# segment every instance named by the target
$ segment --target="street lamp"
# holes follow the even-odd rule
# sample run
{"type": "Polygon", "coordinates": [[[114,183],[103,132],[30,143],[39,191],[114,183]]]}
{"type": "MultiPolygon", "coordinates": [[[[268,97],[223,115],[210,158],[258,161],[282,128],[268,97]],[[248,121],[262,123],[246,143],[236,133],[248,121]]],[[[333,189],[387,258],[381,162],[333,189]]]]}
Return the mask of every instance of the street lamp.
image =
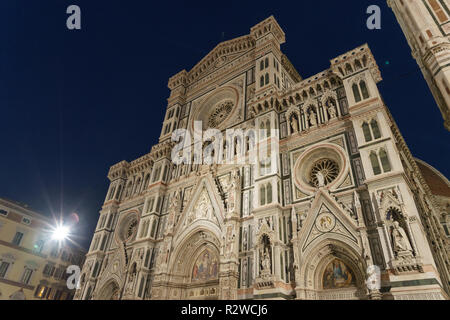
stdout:
{"type": "Polygon", "coordinates": [[[52,235],[52,239],[55,240],[61,241],[65,239],[66,239],[69,234],[69,228],[65,226],[61,225],[62,226],[57,226],[53,231],[52,235]]]}

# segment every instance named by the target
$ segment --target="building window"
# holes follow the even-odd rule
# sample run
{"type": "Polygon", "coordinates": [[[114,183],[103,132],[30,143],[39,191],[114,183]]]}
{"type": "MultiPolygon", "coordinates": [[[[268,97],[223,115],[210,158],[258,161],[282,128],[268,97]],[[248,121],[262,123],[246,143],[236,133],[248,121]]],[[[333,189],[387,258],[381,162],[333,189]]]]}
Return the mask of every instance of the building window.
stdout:
{"type": "Polygon", "coordinates": [[[372,136],[369,126],[367,122],[364,122],[362,126],[363,132],[365,138],[365,142],[369,142],[372,141],[372,136]]]}
{"type": "Polygon", "coordinates": [[[261,206],[272,203],[272,187],[271,183],[268,183],[264,185],[261,185],[260,190],[260,204],[261,206]]]}
{"type": "Polygon", "coordinates": [[[53,266],[52,264],[48,264],[44,267],[43,274],[46,276],[52,276],[53,266]]]}
{"type": "Polygon", "coordinates": [[[2,263],[1,261],[0,270],[0,278],[5,278],[5,277],[10,265],[10,263],[8,262],[3,261],[2,263]]]}
{"type": "Polygon", "coordinates": [[[355,102],[360,102],[361,100],[361,96],[358,85],[357,84],[353,84],[352,88],[354,96],[355,102]]]}
{"type": "Polygon", "coordinates": [[[372,151],[370,155],[370,159],[372,166],[374,174],[374,175],[378,175],[382,173],[382,172],[386,173],[391,171],[392,169],[389,160],[388,155],[385,149],[381,149],[378,153],[378,154],[374,151],[372,151]]]}
{"type": "Polygon", "coordinates": [[[266,69],[269,65],[269,60],[267,57],[265,60],[265,67],[266,69]]]}
{"type": "Polygon", "coordinates": [[[362,93],[363,99],[368,99],[370,95],[369,96],[369,92],[366,84],[364,81],[361,81],[360,84],[361,91],[362,93]]]}
{"type": "Polygon", "coordinates": [[[16,232],[16,233],[13,239],[12,243],[15,245],[19,246],[23,238],[23,235],[25,235],[21,232],[16,232]]]}
{"type": "Polygon", "coordinates": [[[58,249],[57,247],[53,247],[51,253],[49,254],[53,257],[58,257],[58,249]]]}
{"type": "Polygon", "coordinates": [[[377,139],[381,138],[381,132],[378,125],[377,121],[373,118],[370,122],[370,126],[369,126],[368,122],[365,121],[362,125],[363,135],[364,133],[365,142],[369,142],[373,140],[373,139],[377,139]]]}
{"type": "Polygon", "coordinates": [[[111,200],[113,198],[115,191],[115,187],[112,187],[111,191],[110,189],[110,193],[108,199],[109,200],[111,200]]]}
{"type": "Polygon", "coordinates": [[[391,171],[391,167],[386,151],[383,149],[381,149],[379,153],[379,156],[382,166],[384,172],[389,172],[391,171]]]}
{"type": "Polygon", "coordinates": [[[152,238],[155,238],[156,227],[157,223],[156,219],[154,219],[152,224],[151,235],[152,238]]]}
{"type": "Polygon", "coordinates": [[[45,286],[41,285],[39,285],[36,290],[35,293],[35,297],[40,298],[44,297],[46,289],[48,289],[45,286]]]}
{"type": "Polygon", "coordinates": [[[265,185],[262,185],[260,188],[260,204],[261,206],[265,205],[266,201],[266,189],[265,185]]]}
{"type": "Polygon", "coordinates": [[[44,241],[43,240],[40,240],[36,241],[36,242],[33,247],[34,252],[39,253],[41,253],[43,249],[44,243],[44,241]]]}
{"type": "Polygon", "coordinates": [[[261,60],[260,63],[260,70],[261,72],[264,68],[264,60],[261,60]]]}
{"type": "Polygon", "coordinates": [[[376,120],[374,118],[371,122],[371,128],[373,133],[374,139],[378,139],[381,138],[381,132],[380,132],[378,124],[376,120]]]}
{"type": "Polygon", "coordinates": [[[378,175],[381,174],[381,170],[379,162],[378,157],[375,152],[371,152],[370,157],[370,159],[374,175],[378,175]]]}
{"type": "Polygon", "coordinates": [[[264,76],[261,76],[260,79],[260,87],[263,87],[264,85],[264,76]]]}
{"type": "Polygon", "coordinates": [[[21,279],[21,282],[25,284],[29,284],[31,278],[33,273],[33,270],[31,268],[25,267],[25,269],[21,279]]]}
{"type": "Polygon", "coordinates": [[[31,223],[31,219],[30,219],[26,217],[22,217],[22,223],[26,225],[30,225],[31,223]]]}
{"type": "Polygon", "coordinates": [[[269,82],[269,75],[267,72],[265,75],[265,84],[267,85],[269,82]]]}

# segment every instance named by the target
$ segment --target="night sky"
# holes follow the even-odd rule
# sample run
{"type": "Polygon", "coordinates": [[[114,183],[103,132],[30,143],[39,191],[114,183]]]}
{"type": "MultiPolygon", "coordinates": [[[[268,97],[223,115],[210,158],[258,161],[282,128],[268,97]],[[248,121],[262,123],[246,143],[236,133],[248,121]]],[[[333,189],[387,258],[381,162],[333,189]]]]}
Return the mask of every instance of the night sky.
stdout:
{"type": "Polygon", "coordinates": [[[131,161],[147,153],[158,140],[169,94],[167,79],[183,69],[189,70],[220,42],[248,34],[252,26],[273,14],[285,32],[287,42],[281,47],[304,79],[331,67],[330,60],[367,42],[377,61],[384,79],[378,86],[413,154],[434,166],[446,176],[450,176],[449,159],[450,151],[449,134],[443,127],[443,120],[395,17],[384,1],[330,1],[285,1],[238,1],[178,2],[174,1],[54,0],[37,1],[21,0],[0,0],[0,108],[1,112],[0,141],[1,148],[0,196],[27,204],[42,214],[51,215],[78,213],[80,220],[77,231],[81,245],[88,246],[108,187],[107,173],[110,166],[122,160],[131,161]],[[366,29],[366,7],[376,3],[382,8],[382,29],[373,31],[366,29]],[[66,28],[66,8],[72,4],[80,5],[82,13],[82,30],[72,31],[66,28]]]}

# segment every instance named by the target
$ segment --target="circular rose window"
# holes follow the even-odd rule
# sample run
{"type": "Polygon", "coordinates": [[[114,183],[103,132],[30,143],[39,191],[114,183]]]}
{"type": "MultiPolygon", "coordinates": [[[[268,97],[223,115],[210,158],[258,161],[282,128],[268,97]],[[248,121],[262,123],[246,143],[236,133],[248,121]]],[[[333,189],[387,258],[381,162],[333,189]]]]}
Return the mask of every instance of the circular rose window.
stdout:
{"type": "Polygon", "coordinates": [[[134,213],[130,213],[126,215],[128,216],[124,216],[119,223],[119,226],[117,234],[116,232],[117,237],[116,239],[120,242],[129,242],[135,239],[139,222],[139,221],[136,214],[134,213]]]}
{"type": "Polygon", "coordinates": [[[125,231],[125,240],[127,240],[131,238],[135,233],[137,229],[137,221],[138,220],[134,219],[133,220],[129,222],[127,229],[125,231]]]}
{"type": "Polygon", "coordinates": [[[221,130],[229,126],[231,123],[237,116],[239,112],[239,94],[237,89],[231,86],[224,86],[226,87],[218,88],[198,103],[193,104],[194,108],[191,120],[190,126],[193,131],[197,130],[195,124],[196,121],[201,123],[202,131],[210,128],[221,130]]]}
{"type": "Polygon", "coordinates": [[[339,174],[339,168],[338,164],[334,161],[330,159],[320,159],[314,163],[312,168],[310,172],[310,182],[313,186],[318,187],[322,184],[325,186],[329,184],[335,180],[339,174]]]}
{"type": "Polygon", "coordinates": [[[208,119],[208,127],[211,128],[217,128],[222,122],[226,120],[233,109],[234,103],[231,101],[224,101],[226,102],[219,103],[214,109],[214,110],[208,119]]]}
{"type": "Polygon", "coordinates": [[[296,160],[294,166],[294,182],[299,191],[305,194],[310,195],[314,194],[318,188],[325,187],[330,190],[338,187],[345,179],[349,173],[349,163],[347,159],[346,152],[343,148],[337,145],[328,143],[321,143],[305,149],[296,160]]]}

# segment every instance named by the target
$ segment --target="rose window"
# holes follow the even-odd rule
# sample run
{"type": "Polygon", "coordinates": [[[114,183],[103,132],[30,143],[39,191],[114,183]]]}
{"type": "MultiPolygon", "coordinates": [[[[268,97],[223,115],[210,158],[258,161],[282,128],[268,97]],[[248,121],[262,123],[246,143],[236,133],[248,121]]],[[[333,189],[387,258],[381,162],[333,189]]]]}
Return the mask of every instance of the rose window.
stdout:
{"type": "Polygon", "coordinates": [[[134,234],[137,228],[137,220],[132,220],[128,226],[126,230],[126,237],[124,238],[128,239],[131,238],[134,234]]]}
{"type": "Polygon", "coordinates": [[[217,106],[213,113],[209,116],[208,123],[208,127],[211,128],[215,128],[217,127],[228,117],[232,110],[234,105],[232,101],[225,101],[217,106]]]}
{"type": "Polygon", "coordinates": [[[327,185],[333,181],[338,177],[339,173],[339,168],[338,164],[334,161],[329,159],[320,159],[314,163],[310,172],[310,182],[314,187],[319,187],[320,184],[318,176],[319,171],[323,177],[323,181],[324,185],[327,185]]]}

